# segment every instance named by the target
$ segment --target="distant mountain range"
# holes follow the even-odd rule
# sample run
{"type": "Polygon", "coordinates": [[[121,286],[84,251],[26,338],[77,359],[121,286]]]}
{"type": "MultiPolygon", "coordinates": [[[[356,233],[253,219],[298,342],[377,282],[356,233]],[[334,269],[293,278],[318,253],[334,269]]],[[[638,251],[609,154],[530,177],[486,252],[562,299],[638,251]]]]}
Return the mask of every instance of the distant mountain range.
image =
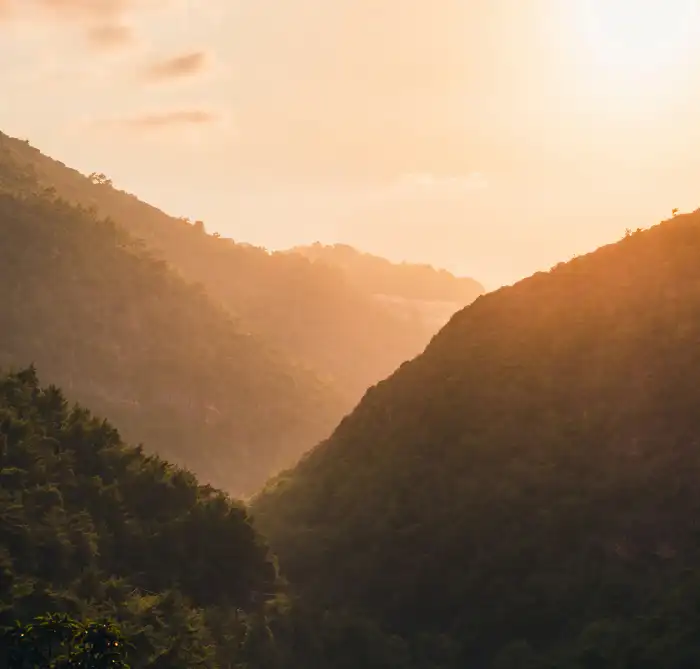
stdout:
{"type": "Polygon", "coordinates": [[[208,234],[203,223],[174,218],[118,189],[102,174],[83,175],[45,156],[27,143],[0,134],[0,259],[4,300],[15,306],[4,313],[0,344],[0,366],[23,366],[35,361],[45,380],[59,383],[69,394],[114,419],[128,440],[141,441],[165,456],[193,468],[206,479],[243,495],[255,491],[271,473],[290,465],[304,451],[322,439],[372,384],[382,379],[404,361],[421,352],[440,322],[417,318],[415,308],[386,303],[334,264],[314,262],[299,253],[275,253],[208,234]]]}

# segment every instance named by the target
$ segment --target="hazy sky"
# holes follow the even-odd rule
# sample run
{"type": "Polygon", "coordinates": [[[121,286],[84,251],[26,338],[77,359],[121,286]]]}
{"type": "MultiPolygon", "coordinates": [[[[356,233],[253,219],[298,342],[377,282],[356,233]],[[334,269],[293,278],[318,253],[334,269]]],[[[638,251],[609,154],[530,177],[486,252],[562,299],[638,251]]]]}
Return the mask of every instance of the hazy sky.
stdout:
{"type": "Polygon", "coordinates": [[[620,237],[626,227],[644,227],[669,215],[672,206],[691,211],[700,204],[700,0],[27,0],[0,0],[0,129],[85,172],[104,171],[121,187],[174,214],[200,218],[226,236],[275,248],[314,241],[345,242],[398,259],[423,260],[474,276],[493,288],[620,237]]]}

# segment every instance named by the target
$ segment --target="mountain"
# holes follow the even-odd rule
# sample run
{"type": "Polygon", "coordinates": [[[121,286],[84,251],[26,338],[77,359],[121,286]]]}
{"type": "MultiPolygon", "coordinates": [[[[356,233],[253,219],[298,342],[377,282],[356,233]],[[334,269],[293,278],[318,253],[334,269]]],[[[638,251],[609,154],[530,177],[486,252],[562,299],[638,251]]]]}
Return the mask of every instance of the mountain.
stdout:
{"type": "Polygon", "coordinates": [[[389,669],[433,669],[406,663],[404,644],[365,621],[309,608],[290,595],[263,540],[253,528],[245,506],[198,480],[189,472],[124,443],[116,429],[81,406],[69,404],[60,388],[40,384],[35,368],[30,367],[11,374],[0,373],[0,667],[123,667],[103,656],[109,639],[123,645],[115,654],[135,669],[284,669],[315,666],[321,669],[353,669],[359,666],[389,669]],[[81,645],[91,647],[96,661],[80,659],[81,645]],[[73,650],[74,662],[61,662],[59,651],[73,650]],[[37,652],[52,659],[44,662],[37,659],[37,652]]]}
{"type": "Polygon", "coordinates": [[[409,263],[394,263],[384,258],[357,250],[351,246],[343,244],[323,245],[318,242],[312,245],[294,247],[288,252],[300,254],[315,262],[320,262],[340,268],[351,283],[360,287],[366,292],[376,295],[387,295],[412,300],[428,302],[450,302],[466,306],[486,291],[484,286],[474,279],[466,277],[457,277],[445,270],[437,269],[430,265],[409,263]]]}
{"type": "Polygon", "coordinates": [[[426,265],[407,263],[393,263],[387,259],[360,251],[346,244],[324,245],[318,243],[308,246],[296,246],[286,253],[303,255],[317,265],[324,265],[339,269],[349,283],[364,293],[370,295],[386,309],[405,322],[415,332],[423,332],[424,345],[449,319],[454,313],[472,302],[485,292],[485,287],[475,280],[467,277],[457,277],[445,270],[426,265]]]}
{"type": "Polygon", "coordinates": [[[301,452],[330,432],[347,403],[314,373],[279,354],[205,294],[201,287],[190,285],[115,224],[57,197],[52,191],[38,192],[33,176],[4,156],[0,164],[0,366],[19,368],[34,363],[48,382],[62,385],[74,398],[116,421],[129,441],[142,442],[159,454],[191,468],[208,481],[242,495],[255,491],[272,472],[291,465],[301,452]]]}
{"type": "Polygon", "coordinates": [[[254,517],[280,558],[280,566],[298,592],[317,605],[361,616],[402,637],[416,656],[430,657],[439,666],[505,669],[592,668],[678,669],[700,666],[700,485],[700,210],[671,220],[482,297],[455,315],[421,354],[371,390],[328,440],[315,447],[296,467],[273,480],[253,504],[254,517]]]}
{"type": "MultiPolygon", "coordinates": [[[[174,218],[116,188],[104,174],[84,175],[44,155],[25,141],[14,139],[0,133],[0,160],[12,165],[11,171],[23,173],[25,182],[38,184],[68,201],[109,217],[135,237],[142,240],[155,256],[164,260],[190,282],[201,283],[206,293],[243,321],[250,332],[261,337],[286,356],[317,371],[326,380],[332,381],[345,398],[345,408],[350,409],[368,388],[395,370],[398,365],[421,352],[437,328],[431,322],[428,328],[411,315],[409,324],[404,310],[378,300],[363,287],[349,280],[344,272],[331,265],[312,262],[298,253],[270,253],[265,250],[207,233],[203,222],[174,218]]],[[[15,178],[15,188],[23,186],[15,178]]]]}

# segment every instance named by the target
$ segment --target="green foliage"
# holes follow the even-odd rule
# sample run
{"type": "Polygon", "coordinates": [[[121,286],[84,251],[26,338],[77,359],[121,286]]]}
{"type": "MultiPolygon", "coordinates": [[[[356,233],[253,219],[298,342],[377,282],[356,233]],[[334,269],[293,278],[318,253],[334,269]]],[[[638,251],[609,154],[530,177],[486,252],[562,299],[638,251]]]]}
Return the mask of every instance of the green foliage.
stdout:
{"type": "Polygon", "coordinates": [[[282,570],[308,604],[351,612],[402,638],[412,654],[446,667],[680,669],[698,666],[700,543],[696,522],[700,511],[700,395],[696,372],[700,367],[700,211],[633,234],[617,243],[485,296],[454,316],[423,353],[369,392],[351,415],[294,469],[275,478],[253,505],[255,516],[279,556],[282,570]]]}
{"type": "Polygon", "coordinates": [[[250,523],[245,507],[209,486],[200,485],[192,474],[123,444],[114,428],[79,406],[69,407],[58,388],[40,386],[34,368],[0,377],[0,635],[0,666],[7,669],[120,667],[110,652],[126,647],[132,669],[285,669],[298,666],[353,668],[357,665],[390,669],[415,669],[404,661],[406,653],[401,641],[384,633],[370,621],[311,609],[286,595],[269,552],[250,523]],[[112,621],[106,628],[94,621],[112,621]]]}
{"type": "Polygon", "coordinates": [[[6,631],[0,639],[0,657],[3,661],[2,666],[8,669],[33,669],[37,666],[41,669],[129,669],[126,659],[126,644],[119,630],[109,622],[100,623],[96,622],[80,623],[65,615],[53,615],[38,616],[32,623],[26,624],[17,623],[14,627],[6,631]]]}
{"type": "Polygon", "coordinates": [[[244,329],[241,323],[211,301],[201,288],[187,283],[113,223],[46,193],[24,190],[14,181],[31,178],[31,170],[25,175],[3,155],[0,142],[0,293],[4,307],[0,313],[0,366],[22,367],[34,362],[48,381],[62,386],[75,398],[114,420],[130,441],[146,443],[154,452],[189,467],[214,484],[241,495],[255,491],[272,472],[293,463],[303,450],[328,434],[347,404],[313,373],[290,361],[244,329]],[[2,169],[11,166],[4,180],[2,169]]]}
{"type": "MultiPolygon", "coordinates": [[[[0,627],[12,628],[15,620],[28,621],[49,611],[82,620],[117,619],[124,635],[133,646],[134,667],[219,667],[217,657],[225,648],[230,662],[242,653],[215,626],[222,617],[230,621],[227,633],[243,640],[278,589],[276,571],[266,548],[252,528],[244,506],[208,486],[201,486],[190,473],[121,443],[118,432],[80,407],[69,408],[60,390],[50,386],[42,389],[32,368],[0,378],[0,627]]],[[[37,634],[59,619],[52,617],[33,629],[37,634]]]]}

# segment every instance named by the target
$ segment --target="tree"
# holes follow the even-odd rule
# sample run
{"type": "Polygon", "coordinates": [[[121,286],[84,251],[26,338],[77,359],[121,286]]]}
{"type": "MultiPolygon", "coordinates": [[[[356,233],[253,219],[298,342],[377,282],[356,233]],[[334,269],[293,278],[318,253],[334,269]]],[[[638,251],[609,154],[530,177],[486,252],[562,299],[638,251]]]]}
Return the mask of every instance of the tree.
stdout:
{"type": "Polygon", "coordinates": [[[88,177],[93,184],[98,185],[112,186],[112,180],[107,177],[104,173],[100,173],[92,172],[88,177]]]}
{"type": "Polygon", "coordinates": [[[26,624],[17,623],[3,634],[0,640],[0,657],[3,667],[13,669],[129,669],[126,659],[126,645],[119,630],[113,624],[105,622],[93,622],[81,623],[63,614],[49,614],[36,618],[32,623],[26,624]]]}

